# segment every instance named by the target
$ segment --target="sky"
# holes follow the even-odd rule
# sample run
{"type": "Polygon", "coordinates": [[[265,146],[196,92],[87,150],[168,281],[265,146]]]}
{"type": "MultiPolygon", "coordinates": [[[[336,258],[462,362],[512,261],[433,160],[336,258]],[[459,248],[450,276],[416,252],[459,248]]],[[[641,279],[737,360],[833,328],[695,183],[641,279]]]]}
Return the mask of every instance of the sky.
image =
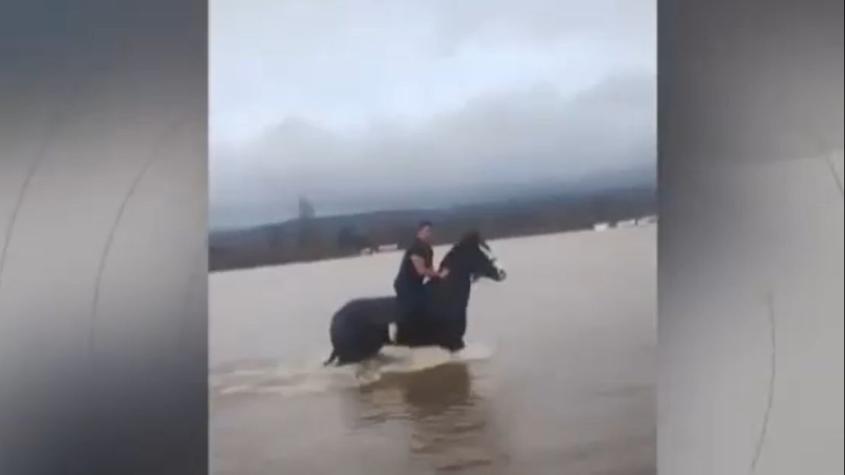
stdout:
{"type": "Polygon", "coordinates": [[[322,215],[404,207],[421,208],[443,206],[494,195],[496,190],[523,189],[537,183],[561,186],[628,170],[656,168],[656,8],[655,1],[613,0],[402,0],[210,0],[210,217],[212,226],[246,225],[289,218],[296,214],[298,196],[307,196],[322,215]]]}

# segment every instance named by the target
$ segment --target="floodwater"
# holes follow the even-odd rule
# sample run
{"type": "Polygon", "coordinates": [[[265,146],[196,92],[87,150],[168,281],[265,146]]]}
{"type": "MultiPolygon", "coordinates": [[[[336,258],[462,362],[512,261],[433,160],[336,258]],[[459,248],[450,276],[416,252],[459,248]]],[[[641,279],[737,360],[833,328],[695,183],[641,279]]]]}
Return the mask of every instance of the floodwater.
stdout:
{"type": "MultiPolygon", "coordinates": [[[[216,475],[374,475],[459,474],[570,475],[646,475],[656,473],[656,227],[561,234],[490,242],[509,276],[503,283],[484,281],[474,285],[468,313],[467,349],[455,357],[435,348],[411,349],[391,348],[365,367],[322,368],[321,363],[329,354],[328,327],[332,312],[350,298],[389,294],[401,254],[395,253],[215,274],[210,276],[210,433],[212,473],[216,475]]],[[[448,249],[437,248],[436,260],[448,249]]]]}

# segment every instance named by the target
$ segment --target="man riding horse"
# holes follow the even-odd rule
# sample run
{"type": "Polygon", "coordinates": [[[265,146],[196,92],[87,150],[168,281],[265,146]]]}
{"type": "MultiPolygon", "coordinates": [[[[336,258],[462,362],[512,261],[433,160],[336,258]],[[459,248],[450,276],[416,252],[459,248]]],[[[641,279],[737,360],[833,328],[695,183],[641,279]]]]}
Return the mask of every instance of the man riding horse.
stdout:
{"type": "Polygon", "coordinates": [[[376,355],[384,345],[392,343],[408,347],[437,346],[455,352],[463,348],[471,283],[483,277],[499,282],[506,278],[506,274],[492,254],[489,247],[478,232],[467,232],[445,255],[441,264],[442,272],[432,270],[431,223],[423,223],[419,226],[416,242],[405,253],[395,284],[397,297],[374,297],[353,299],[347,302],[333,315],[329,330],[333,350],[324,364],[345,364],[363,361],[376,355]],[[389,342],[389,327],[393,324],[396,330],[395,341],[389,342]],[[430,279],[430,283],[423,283],[426,278],[430,279]]]}

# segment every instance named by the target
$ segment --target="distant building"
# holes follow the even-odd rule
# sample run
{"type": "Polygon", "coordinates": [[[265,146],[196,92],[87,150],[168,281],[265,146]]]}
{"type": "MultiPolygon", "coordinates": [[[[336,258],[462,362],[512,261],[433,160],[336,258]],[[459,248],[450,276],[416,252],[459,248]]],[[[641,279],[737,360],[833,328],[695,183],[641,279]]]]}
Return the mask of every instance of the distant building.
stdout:
{"type": "Polygon", "coordinates": [[[637,226],[646,226],[654,224],[658,221],[656,216],[646,216],[638,219],[636,221],[637,226]]]}
{"type": "Polygon", "coordinates": [[[609,229],[611,227],[609,223],[598,223],[593,226],[594,231],[605,231],[609,229]]]}
{"type": "Polygon", "coordinates": [[[616,227],[621,228],[628,228],[635,227],[637,223],[637,221],[633,219],[629,220],[626,220],[618,222],[616,227]]]}

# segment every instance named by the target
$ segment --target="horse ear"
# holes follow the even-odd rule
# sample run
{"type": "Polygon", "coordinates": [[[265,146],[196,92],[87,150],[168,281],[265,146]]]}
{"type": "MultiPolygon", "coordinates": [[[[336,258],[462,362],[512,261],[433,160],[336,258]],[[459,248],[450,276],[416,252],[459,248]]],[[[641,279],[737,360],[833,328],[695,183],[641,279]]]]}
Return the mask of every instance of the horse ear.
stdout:
{"type": "Polygon", "coordinates": [[[473,239],[473,244],[479,248],[489,251],[490,249],[488,244],[479,231],[472,231],[473,239]]]}
{"type": "Polygon", "coordinates": [[[480,234],[477,230],[472,230],[466,234],[463,240],[465,243],[473,245],[478,245],[482,242],[480,234]]]}

